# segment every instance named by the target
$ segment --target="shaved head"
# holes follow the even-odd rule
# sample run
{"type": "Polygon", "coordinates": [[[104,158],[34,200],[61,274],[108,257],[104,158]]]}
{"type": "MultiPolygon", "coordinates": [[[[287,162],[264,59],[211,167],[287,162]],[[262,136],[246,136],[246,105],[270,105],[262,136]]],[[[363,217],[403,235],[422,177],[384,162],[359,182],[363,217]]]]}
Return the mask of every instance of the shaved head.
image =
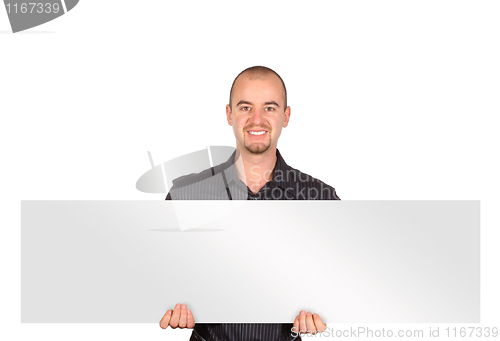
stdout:
{"type": "Polygon", "coordinates": [[[231,88],[230,101],[226,108],[226,115],[228,123],[232,127],[236,140],[237,148],[240,152],[249,155],[269,155],[276,157],[277,142],[283,128],[288,125],[291,109],[286,103],[286,89],[282,79],[277,73],[267,67],[255,66],[245,70],[236,77],[231,88]]]}
{"type": "Polygon", "coordinates": [[[250,77],[250,79],[265,79],[265,78],[273,75],[279,78],[283,87],[284,93],[284,110],[287,106],[287,93],[285,85],[281,77],[273,70],[269,68],[262,66],[253,66],[242,71],[235,79],[232,84],[230,92],[229,105],[232,109],[232,103],[233,89],[238,78],[243,75],[250,77]]]}

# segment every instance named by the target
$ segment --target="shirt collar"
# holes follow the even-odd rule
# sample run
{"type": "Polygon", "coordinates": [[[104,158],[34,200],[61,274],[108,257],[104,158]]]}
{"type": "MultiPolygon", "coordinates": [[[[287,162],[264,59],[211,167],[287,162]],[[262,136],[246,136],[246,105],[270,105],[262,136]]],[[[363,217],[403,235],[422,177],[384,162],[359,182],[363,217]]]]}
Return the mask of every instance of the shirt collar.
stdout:
{"type": "Polygon", "coordinates": [[[277,160],[273,174],[272,185],[274,187],[276,186],[280,188],[285,191],[289,191],[295,195],[294,184],[294,179],[295,173],[292,177],[293,169],[289,166],[288,166],[277,149],[277,160]]]}

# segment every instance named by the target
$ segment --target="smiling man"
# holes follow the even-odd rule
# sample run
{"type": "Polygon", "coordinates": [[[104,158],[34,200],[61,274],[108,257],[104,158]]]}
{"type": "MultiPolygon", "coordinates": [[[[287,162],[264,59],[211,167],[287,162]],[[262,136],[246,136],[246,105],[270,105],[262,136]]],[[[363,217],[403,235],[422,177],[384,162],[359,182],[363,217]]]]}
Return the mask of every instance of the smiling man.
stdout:
{"type": "MultiPolygon", "coordinates": [[[[259,65],[245,70],[236,77],[231,88],[229,102],[226,106],[227,123],[232,126],[236,141],[236,150],[226,162],[196,174],[186,175],[175,180],[166,199],[171,200],[305,200],[339,200],[334,188],[320,181],[287,165],[278,150],[277,145],[282,129],[288,126],[291,110],[287,103],[287,94],[285,84],[279,75],[271,69],[259,65]]],[[[191,340],[209,341],[236,340],[264,340],[268,341],[279,340],[301,340],[295,331],[316,333],[323,330],[326,326],[318,315],[310,312],[302,311],[297,315],[293,323],[285,324],[195,324],[193,313],[183,304],[177,304],[174,308],[167,311],[159,323],[162,328],[194,328],[191,340]]]]}

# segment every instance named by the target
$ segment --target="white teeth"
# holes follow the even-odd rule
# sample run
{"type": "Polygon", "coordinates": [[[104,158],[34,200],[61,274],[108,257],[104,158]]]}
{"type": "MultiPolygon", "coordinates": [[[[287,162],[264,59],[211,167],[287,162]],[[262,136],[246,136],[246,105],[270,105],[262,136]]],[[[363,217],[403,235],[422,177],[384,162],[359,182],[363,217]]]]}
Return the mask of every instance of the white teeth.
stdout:
{"type": "Polygon", "coordinates": [[[265,133],[267,132],[265,131],[255,132],[253,131],[249,131],[250,134],[255,135],[261,135],[265,133]]]}

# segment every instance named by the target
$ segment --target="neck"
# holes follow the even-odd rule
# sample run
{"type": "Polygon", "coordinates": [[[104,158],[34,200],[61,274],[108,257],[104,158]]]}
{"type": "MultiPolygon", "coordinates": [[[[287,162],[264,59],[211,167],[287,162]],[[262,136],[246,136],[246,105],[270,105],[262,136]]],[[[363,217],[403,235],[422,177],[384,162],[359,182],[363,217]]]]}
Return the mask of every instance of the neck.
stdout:
{"type": "Polygon", "coordinates": [[[277,160],[276,151],[276,147],[272,148],[261,154],[256,154],[248,152],[246,149],[242,151],[241,149],[237,147],[237,152],[235,165],[238,176],[248,187],[255,195],[266,183],[272,179],[274,168],[277,160]]]}

